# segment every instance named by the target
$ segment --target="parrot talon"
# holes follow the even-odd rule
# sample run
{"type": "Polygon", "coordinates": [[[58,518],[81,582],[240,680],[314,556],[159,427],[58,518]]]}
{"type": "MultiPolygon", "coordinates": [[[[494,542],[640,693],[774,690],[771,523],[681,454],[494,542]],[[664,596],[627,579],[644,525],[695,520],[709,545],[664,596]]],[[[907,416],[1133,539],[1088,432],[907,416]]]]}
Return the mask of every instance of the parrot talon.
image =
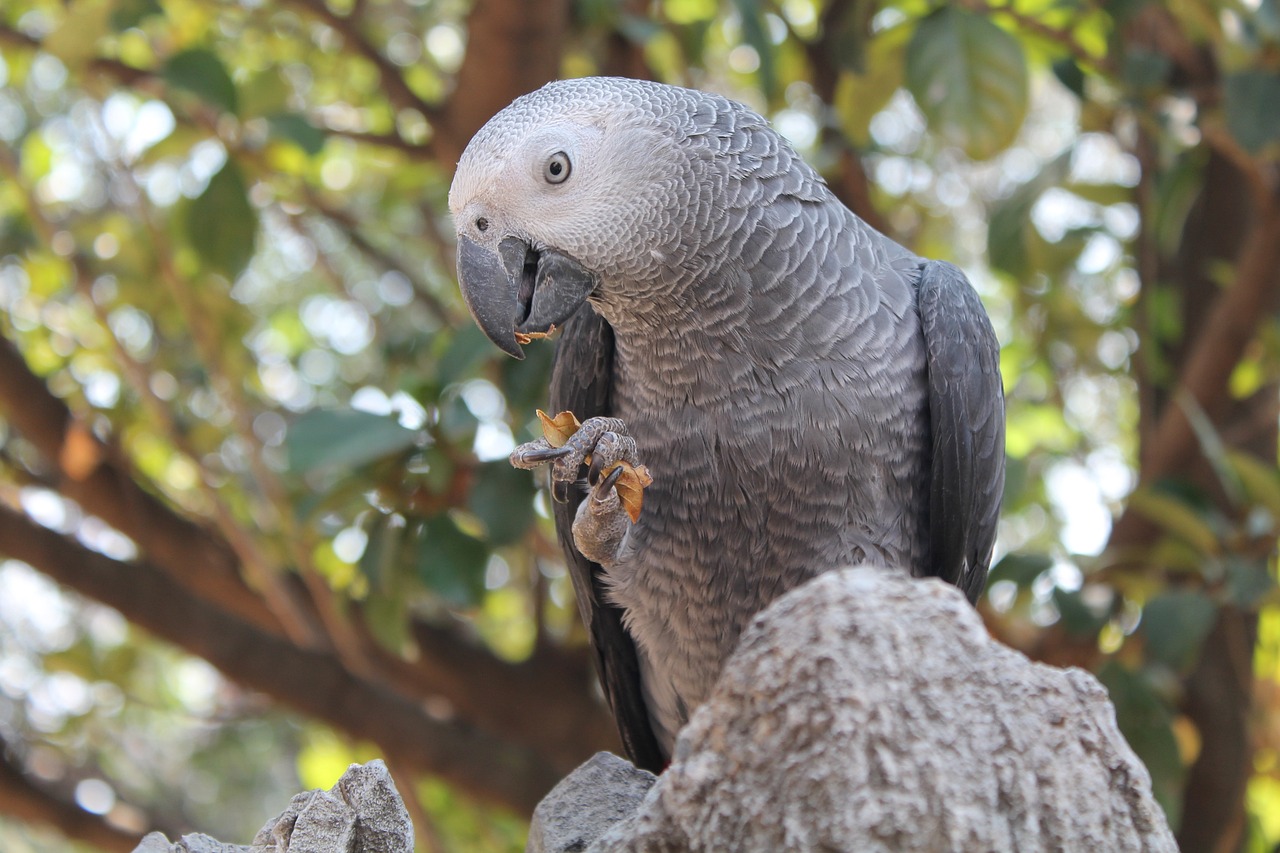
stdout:
{"type": "Polygon", "coordinates": [[[562,481],[553,479],[552,490],[551,488],[553,500],[557,503],[564,504],[569,503],[572,496],[571,485],[575,485],[577,481],[562,481]]]}
{"type": "Polygon", "coordinates": [[[540,463],[555,460],[567,455],[571,452],[571,448],[565,446],[556,448],[556,447],[526,451],[522,453],[522,460],[527,463],[540,463]]]}
{"type": "Polygon", "coordinates": [[[603,500],[602,495],[607,495],[624,473],[624,468],[619,465],[612,470],[604,479],[595,485],[596,497],[597,500],[603,500]]]}
{"type": "Polygon", "coordinates": [[[595,452],[591,455],[588,472],[588,482],[594,486],[599,479],[603,470],[619,459],[628,459],[626,452],[620,452],[619,443],[622,439],[622,435],[614,431],[604,431],[596,441],[596,446],[600,452],[595,452]]]}

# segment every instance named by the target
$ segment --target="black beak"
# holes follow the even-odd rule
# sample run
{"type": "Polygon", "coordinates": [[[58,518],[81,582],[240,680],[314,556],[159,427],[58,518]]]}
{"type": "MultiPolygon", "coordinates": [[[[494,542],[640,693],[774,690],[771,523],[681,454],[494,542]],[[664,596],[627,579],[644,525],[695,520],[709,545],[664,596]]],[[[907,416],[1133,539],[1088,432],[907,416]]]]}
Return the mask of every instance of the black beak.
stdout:
{"type": "Polygon", "coordinates": [[[503,238],[496,253],[460,234],[458,241],[458,275],[462,295],[476,323],[488,338],[503,351],[516,358],[524,358],[517,334],[544,333],[566,321],[596,288],[596,277],[575,260],[553,250],[535,250],[522,240],[512,237],[503,238]]]}

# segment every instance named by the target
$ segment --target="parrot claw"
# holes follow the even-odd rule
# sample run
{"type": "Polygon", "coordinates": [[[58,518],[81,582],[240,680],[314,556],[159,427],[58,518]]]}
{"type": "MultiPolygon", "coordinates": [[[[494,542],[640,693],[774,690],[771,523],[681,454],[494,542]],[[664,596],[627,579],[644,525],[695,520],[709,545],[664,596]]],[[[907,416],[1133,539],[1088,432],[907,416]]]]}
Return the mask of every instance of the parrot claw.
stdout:
{"type": "Polygon", "coordinates": [[[602,564],[613,564],[631,521],[615,487],[626,471],[621,462],[633,469],[640,466],[635,440],[631,437],[624,422],[618,418],[594,417],[583,422],[561,447],[553,447],[545,437],[519,446],[511,454],[510,461],[516,468],[531,469],[551,461],[551,491],[553,499],[560,503],[569,503],[576,489],[588,492],[589,496],[579,507],[573,530],[575,543],[583,555],[602,564]],[[586,477],[581,476],[585,466],[586,477]]]}
{"type": "Polygon", "coordinates": [[[600,494],[610,492],[624,473],[624,469],[620,466],[614,467],[610,473],[601,481],[598,477],[598,472],[594,463],[591,468],[592,472],[596,473],[595,478],[589,474],[588,480],[592,485],[598,499],[600,494]]]}
{"type": "Polygon", "coordinates": [[[544,438],[539,438],[534,441],[519,445],[509,456],[509,462],[514,467],[526,470],[532,470],[547,462],[564,456],[571,452],[570,447],[554,447],[544,438]]]}
{"type": "Polygon", "coordinates": [[[552,447],[529,450],[522,454],[522,458],[525,462],[541,464],[541,463],[554,460],[564,456],[571,452],[570,448],[564,446],[557,448],[552,447]]]}

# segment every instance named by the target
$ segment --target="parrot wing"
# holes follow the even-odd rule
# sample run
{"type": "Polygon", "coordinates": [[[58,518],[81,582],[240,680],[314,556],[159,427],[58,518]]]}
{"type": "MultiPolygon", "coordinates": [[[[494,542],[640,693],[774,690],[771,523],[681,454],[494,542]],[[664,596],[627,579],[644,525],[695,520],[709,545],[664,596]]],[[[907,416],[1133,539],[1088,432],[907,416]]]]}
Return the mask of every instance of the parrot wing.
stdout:
{"type": "MultiPolygon", "coordinates": [[[[600,565],[585,558],[575,547],[571,527],[584,494],[574,488],[567,503],[554,503],[555,524],[584,624],[588,630],[597,672],[615,718],[627,755],[636,766],[660,774],[666,762],[651,726],[642,693],[637,647],[622,623],[623,611],[607,601],[600,565]]],[[[550,387],[550,400],[554,412],[571,411],[581,420],[611,414],[614,340],[612,327],[587,304],[583,304],[565,325],[557,347],[550,387]]]]}
{"type": "Polygon", "coordinates": [[[1005,472],[1004,437],[1005,428],[1004,407],[999,366],[999,344],[978,296],[960,269],[946,262],[924,261],[918,285],[918,301],[926,349],[932,441],[930,531],[930,573],[961,588],[975,602],[984,587],[995,537],[1005,472]]]}

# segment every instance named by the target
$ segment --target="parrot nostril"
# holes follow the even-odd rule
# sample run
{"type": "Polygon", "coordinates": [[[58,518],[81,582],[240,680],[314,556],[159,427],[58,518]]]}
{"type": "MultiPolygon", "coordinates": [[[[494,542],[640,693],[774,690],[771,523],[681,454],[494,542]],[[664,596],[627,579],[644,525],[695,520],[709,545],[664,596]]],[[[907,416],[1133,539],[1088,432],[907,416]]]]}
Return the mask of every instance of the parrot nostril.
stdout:
{"type": "Polygon", "coordinates": [[[487,219],[488,218],[480,217],[475,220],[475,225],[478,231],[483,232],[487,231],[490,223],[487,219]]]}

